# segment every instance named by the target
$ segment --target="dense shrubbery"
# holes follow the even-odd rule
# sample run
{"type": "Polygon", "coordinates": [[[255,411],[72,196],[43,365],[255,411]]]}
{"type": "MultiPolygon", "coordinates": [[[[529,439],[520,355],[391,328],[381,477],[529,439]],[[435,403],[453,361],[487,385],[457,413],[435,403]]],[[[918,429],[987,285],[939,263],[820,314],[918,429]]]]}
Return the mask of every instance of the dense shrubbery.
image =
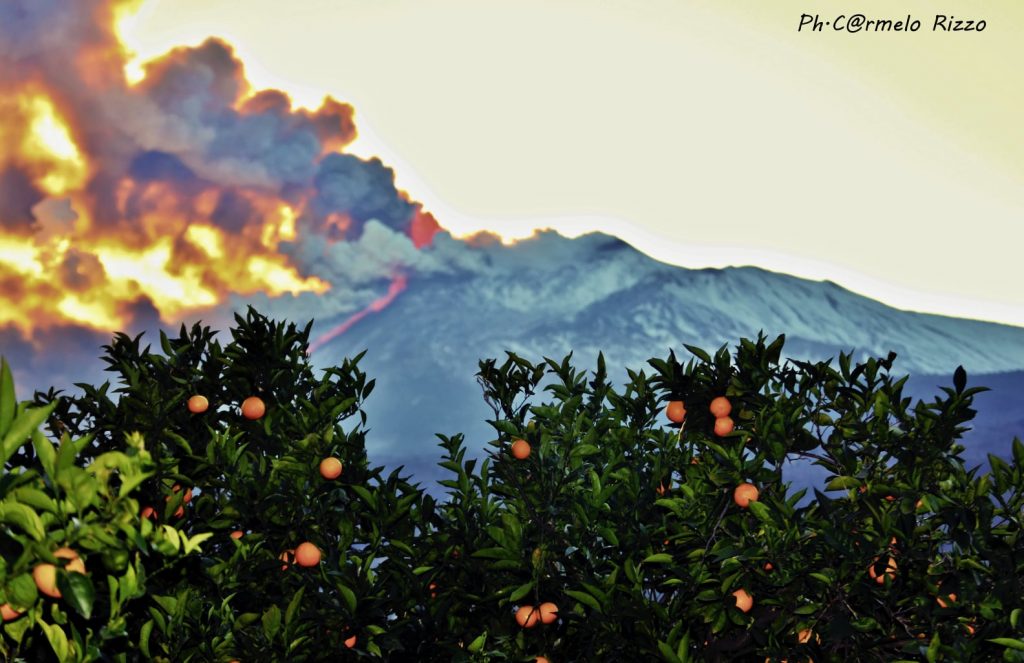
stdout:
{"type": "Polygon", "coordinates": [[[485,460],[466,460],[462,436],[440,436],[449,499],[439,503],[405,477],[368,466],[362,403],[374,387],[352,359],[315,377],[306,354],[309,329],[276,323],[249,309],[225,348],[201,325],[161,339],[162,356],[119,334],[104,357],[121,382],[116,403],[105,386],[80,385],[83,395],[36,394],[35,407],[16,405],[6,367],[0,391],[0,428],[6,470],[0,485],[1,601],[24,613],[4,623],[1,654],[11,660],[127,660],[203,661],[429,660],[586,661],[613,660],[1024,660],[1020,629],[1024,444],[1014,441],[1012,463],[994,457],[988,475],[964,468],[957,440],[974,414],[962,371],[933,403],[911,403],[890,373],[893,357],[856,364],[780,362],[782,340],[742,340],[733,356],[689,348],[695,357],[683,366],[673,354],[613,389],[602,359],[589,375],[564,360],[533,364],[517,356],[481,362],[479,376],[497,433],[485,460]],[[40,596],[31,571],[63,546],[77,551],[88,573],[70,563],[55,574],[62,599],[40,596]],[[782,480],[782,463],[796,459],[817,464],[830,473],[822,492],[792,494],[782,480]],[[728,399],[732,431],[716,435],[711,402],[728,399]],[[318,464],[332,456],[344,465],[338,479],[323,478],[318,464]],[[249,397],[261,398],[267,413],[253,419],[238,408],[249,397]],[[682,401],[687,412],[681,425],[664,417],[669,401],[682,401]],[[289,553],[308,541],[323,555],[319,562],[289,553]],[[528,610],[551,602],[559,612],[545,623],[528,610]],[[742,507],[734,493],[747,482],[759,498],[742,507]],[[60,444],[56,448],[37,428],[45,421],[60,444]],[[198,393],[209,401],[205,411],[186,405],[198,393]]]}

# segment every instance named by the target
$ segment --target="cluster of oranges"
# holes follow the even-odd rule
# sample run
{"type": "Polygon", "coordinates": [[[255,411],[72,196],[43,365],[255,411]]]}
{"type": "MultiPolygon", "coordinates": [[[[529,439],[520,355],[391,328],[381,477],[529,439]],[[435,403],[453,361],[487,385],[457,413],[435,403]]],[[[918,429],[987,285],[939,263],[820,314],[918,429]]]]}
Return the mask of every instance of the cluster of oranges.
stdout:
{"type": "MultiPolygon", "coordinates": [[[[732,405],[726,396],[718,396],[711,401],[709,409],[715,420],[714,433],[719,436],[725,436],[732,432],[735,427],[734,422],[730,416],[732,405]]],[[[673,400],[668,403],[665,413],[669,420],[676,424],[682,424],[685,420],[687,412],[685,407],[685,403],[681,400],[673,400]]]]}
{"type": "MultiPolygon", "coordinates": [[[[33,569],[32,577],[39,592],[51,598],[61,598],[62,594],[57,586],[57,565],[50,563],[45,562],[37,564],[33,569]]],[[[62,547],[52,552],[54,558],[68,560],[64,567],[64,571],[87,575],[87,570],[84,562],[76,551],[68,547],[62,547]]],[[[11,621],[21,616],[23,612],[16,610],[6,602],[0,608],[0,617],[4,621],[11,621]]]]}
{"type": "MultiPolygon", "coordinates": [[[[257,396],[250,396],[244,400],[241,406],[241,413],[246,419],[253,420],[258,420],[266,413],[266,406],[263,400],[257,396]]],[[[188,410],[194,414],[200,414],[206,411],[209,406],[209,400],[204,396],[199,394],[195,394],[188,399],[187,404],[188,410]]]]}
{"type": "Polygon", "coordinates": [[[551,624],[558,620],[558,606],[552,602],[545,602],[536,607],[529,605],[523,605],[519,607],[515,614],[516,622],[523,628],[532,628],[539,622],[543,624],[551,624]]]}

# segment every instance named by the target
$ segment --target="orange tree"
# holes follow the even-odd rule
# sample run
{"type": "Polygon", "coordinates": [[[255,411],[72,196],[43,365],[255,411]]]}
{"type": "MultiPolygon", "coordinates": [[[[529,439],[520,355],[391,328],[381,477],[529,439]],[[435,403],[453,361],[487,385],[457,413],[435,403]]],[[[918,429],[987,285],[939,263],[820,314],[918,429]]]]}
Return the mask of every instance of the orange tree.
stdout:
{"type": "Polygon", "coordinates": [[[590,377],[563,360],[533,364],[511,353],[503,364],[485,360],[479,374],[498,436],[485,462],[465,461],[461,438],[442,438],[450,492],[425,575],[436,596],[426,604],[436,647],[449,647],[452,660],[546,657],[550,661],[637,660],[693,661],[756,660],[1022,660],[1019,633],[1022,560],[1021,522],[1024,446],[1014,441],[1012,464],[993,457],[991,475],[964,468],[957,439],[974,413],[962,368],[943,398],[913,404],[901,394],[904,380],[889,375],[895,355],[854,365],[848,355],[832,363],[779,362],[784,338],[769,342],[742,340],[733,358],[724,348],[714,355],[689,347],[695,358],[684,366],[674,356],[650,362],[653,374],[631,372],[623,391],[611,388],[602,357],[590,377]],[[829,475],[820,490],[792,492],[782,476],[783,465],[793,461],[822,467],[829,475]],[[546,625],[524,614],[550,602],[558,607],[558,620],[546,625]]]}
{"type": "Polygon", "coordinates": [[[230,343],[222,347],[208,327],[181,328],[177,339],[161,333],[162,356],[140,346],[140,338],[117,334],[103,357],[122,382],[112,399],[108,383],[98,387],[81,383],[82,395],[70,399],[53,392],[36,395],[41,402],[57,399],[49,426],[93,437],[86,454],[101,454],[119,446],[124,431],[138,431],[145,439],[153,462],[152,476],[138,486],[144,513],[159,523],[172,523],[187,535],[210,534],[201,551],[146,577],[146,596],[126,614],[130,636],[124,656],[171,661],[304,661],[373,654],[400,648],[396,622],[410,569],[415,568],[413,539],[424,494],[393,474],[386,477],[368,466],[360,405],[374,386],[352,359],[315,377],[307,356],[309,330],[271,321],[250,308],[245,317],[237,315],[230,343]],[[321,473],[320,462],[332,458],[341,462],[341,474],[321,473]]]}
{"type": "Polygon", "coordinates": [[[138,630],[129,617],[145,595],[146,579],[198,549],[206,535],[189,536],[172,525],[159,526],[139,517],[139,486],[152,476],[154,465],[142,437],[135,433],[119,438],[119,449],[97,453],[89,450],[93,438],[62,435],[56,444],[38,430],[55,406],[36,407],[16,401],[11,373],[6,360],[0,361],[0,458],[4,463],[0,484],[0,614],[3,620],[0,659],[7,661],[40,660],[99,661],[106,652],[120,650],[138,630]]]}
{"type": "MultiPolygon", "coordinates": [[[[161,333],[162,357],[119,333],[103,358],[122,381],[116,401],[104,386],[82,385],[81,397],[36,394],[54,434],[82,437],[77,461],[88,466],[110,453],[128,453],[124,439],[145,440],[145,477],[133,488],[138,504],[121,503],[133,524],[144,516],[202,548],[161,560],[138,542],[120,545],[142,565],[134,598],[117,609],[122,629],[101,646],[109,660],[239,661],[360,659],[485,661],[704,660],[1022,660],[1020,632],[1024,444],[1015,441],[1010,460],[992,459],[991,474],[965,469],[957,441],[970,417],[973,395],[961,370],[935,402],[911,403],[891,373],[893,356],[855,364],[844,354],[833,364],[780,361],[783,339],[742,340],[732,356],[724,348],[712,356],[695,347],[686,365],[672,354],[613,387],[602,359],[589,375],[565,360],[535,364],[515,355],[481,362],[479,376],[496,435],[483,459],[467,459],[462,435],[440,436],[449,499],[439,503],[407,480],[368,465],[363,401],[374,387],[352,359],[315,376],[306,356],[309,329],[273,322],[250,309],[224,348],[199,324],[172,339],[161,333]],[[793,462],[819,465],[828,476],[818,490],[792,492],[781,471],[793,462]]],[[[17,606],[37,610],[19,633],[5,629],[5,644],[32,642],[33,660],[44,660],[40,603],[28,604],[9,589],[17,606]]],[[[68,632],[101,634],[109,619],[105,610],[75,615],[68,632]]],[[[11,456],[4,477],[32,471],[33,456],[11,456]]],[[[4,563],[23,575],[29,561],[8,555],[4,563]]],[[[21,536],[16,521],[3,520],[5,537],[21,536]]],[[[66,570],[57,581],[82,583],[66,570]]],[[[92,556],[109,552],[98,540],[92,556]]],[[[68,543],[71,530],[52,541],[68,543]]]]}

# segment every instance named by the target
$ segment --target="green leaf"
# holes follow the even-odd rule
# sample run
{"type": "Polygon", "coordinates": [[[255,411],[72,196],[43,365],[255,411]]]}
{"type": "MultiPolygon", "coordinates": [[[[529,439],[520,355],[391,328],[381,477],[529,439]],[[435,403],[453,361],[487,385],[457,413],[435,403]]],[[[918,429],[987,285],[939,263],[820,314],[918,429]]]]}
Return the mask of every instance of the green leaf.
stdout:
{"type": "Polygon", "coordinates": [[[770,509],[762,503],[758,501],[752,501],[748,503],[748,509],[761,521],[767,524],[774,524],[770,509]]]}
{"type": "Polygon", "coordinates": [[[988,641],[1005,647],[1021,651],[1024,651],[1024,641],[1012,638],[1000,637],[998,638],[994,638],[988,639],[988,641]]]}
{"type": "Polygon", "coordinates": [[[467,650],[472,653],[477,653],[484,645],[486,641],[487,635],[486,631],[478,636],[468,645],[467,650]]]}
{"type": "Polygon", "coordinates": [[[61,627],[54,624],[49,624],[40,619],[38,623],[44,632],[57,658],[61,663],[70,660],[68,639],[61,627]]]}
{"type": "Polygon", "coordinates": [[[213,536],[213,532],[205,532],[193,536],[189,538],[182,537],[183,549],[185,555],[190,554],[193,552],[200,552],[200,545],[205,541],[213,536]]]}
{"type": "Polygon", "coordinates": [[[140,630],[139,641],[139,648],[147,659],[151,659],[152,657],[149,648],[149,639],[154,626],[154,622],[152,618],[145,622],[140,630]]]}
{"type": "Polygon", "coordinates": [[[16,399],[12,373],[5,357],[0,357],[0,438],[5,437],[11,425],[14,415],[16,407],[16,399]]]}
{"type": "Polygon", "coordinates": [[[69,572],[58,575],[57,581],[64,601],[83,617],[89,620],[95,599],[95,591],[91,580],[88,576],[75,572],[69,572]]]}
{"type": "Polygon", "coordinates": [[[357,599],[353,591],[343,584],[338,584],[337,588],[345,601],[351,613],[355,613],[357,606],[357,599]]]}
{"type": "Polygon", "coordinates": [[[261,619],[263,631],[268,641],[272,642],[280,627],[281,621],[281,612],[277,605],[273,604],[264,612],[261,619]]]}
{"type": "Polygon", "coordinates": [[[7,599],[10,604],[17,608],[28,608],[32,606],[38,598],[38,594],[37,587],[30,573],[23,573],[10,580],[7,584],[6,589],[7,599]]]}
{"type": "Polygon", "coordinates": [[[829,481],[826,485],[826,491],[833,491],[856,488],[862,485],[862,481],[861,480],[851,476],[838,476],[829,481]]]}
{"type": "Polygon", "coordinates": [[[286,625],[290,625],[300,607],[305,587],[304,585],[296,592],[286,609],[284,617],[284,622],[286,625]]]}
{"type": "Polygon", "coordinates": [[[56,452],[51,441],[40,431],[37,430],[32,433],[32,443],[35,451],[45,472],[49,477],[53,478],[56,473],[56,452]]]}
{"type": "Polygon", "coordinates": [[[654,563],[658,564],[665,563],[671,563],[673,560],[673,556],[667,553],[656,553],[648,556],[641,561],[644,563],[654,563]]]}
{"type": "Polygon", "coordinates": [[[664,659],[670,663],[682,663],[680,658],[672,649],[670,645],[660,640],[658,642],[658,648],[664,659]]]}
{"type": "Polygon", "coordinates": [[[57,504],[48,494],[39,489],[28,486],[23,486],[16,489],[12,492],[11,497],[18,502],[25,504],[35,509],[56,513],[58,512],[57,504]]]}
{"type": "Polygon", "coordinates": [[[590,607],[600,613],[604,613],[600,604],[595,598],[589,594],[578,590],[565,590],[565,594],[590,607]]]}
{"type": "Polygon", "coordinates": [[[0,522],[17,526],[37,541],[44,541],[46,534],[44,524],[34,510],[24,504],[5,502],[0,504],[0,522]]]}
{"type": "Polygon", "coordinates": [[[509,599],[510,601],[515,602],[528,594],[534,588],[534,582],[531,581],[518,587],[510,594],[509,599]]]}
{"type": "Polygon", "coordinates": [[[0,445],[0,466],[4,465],[11,456],[51,414],[58,403],[54,402],[46,406],[26,409],[21,415],[14,419],[0,445]]]}

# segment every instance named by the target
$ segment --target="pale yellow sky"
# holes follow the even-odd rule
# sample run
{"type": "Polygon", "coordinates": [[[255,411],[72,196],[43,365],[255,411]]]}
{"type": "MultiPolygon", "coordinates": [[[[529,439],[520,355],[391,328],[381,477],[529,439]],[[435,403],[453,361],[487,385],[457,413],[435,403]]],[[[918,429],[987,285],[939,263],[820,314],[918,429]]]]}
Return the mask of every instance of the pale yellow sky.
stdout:
{"type": "Polygon", "coordinates": [[[142,60],[216,34],[233,43],[255,86],[284,88],[301,104],[316,106],[325,93],[355,105],[361,135],[352,152],[379,156],[396,170],[398,182],[457,235],[485,228],[514,238],[548,226],[570,235],[597,229],[616,234],[657,259],[690,267],[752,264],[813,279],[827,279],[900,308],[1024,324],[1024,271],[1018,256],[1024,218],[1024,91],[1022,83],[1024,4],[1016,0],[960,0],[949,4],[958,19],[985,19],[981,33],[931,32],[934,15],[945,8],[931,0],[721,0],[502,0],[150,0],[122,32],[142,60]],[[812,9],[825,21],[855,14],[898,20],[909,14],[922,22],[915,33],[797,32],[800,15],[812,9]]]}

